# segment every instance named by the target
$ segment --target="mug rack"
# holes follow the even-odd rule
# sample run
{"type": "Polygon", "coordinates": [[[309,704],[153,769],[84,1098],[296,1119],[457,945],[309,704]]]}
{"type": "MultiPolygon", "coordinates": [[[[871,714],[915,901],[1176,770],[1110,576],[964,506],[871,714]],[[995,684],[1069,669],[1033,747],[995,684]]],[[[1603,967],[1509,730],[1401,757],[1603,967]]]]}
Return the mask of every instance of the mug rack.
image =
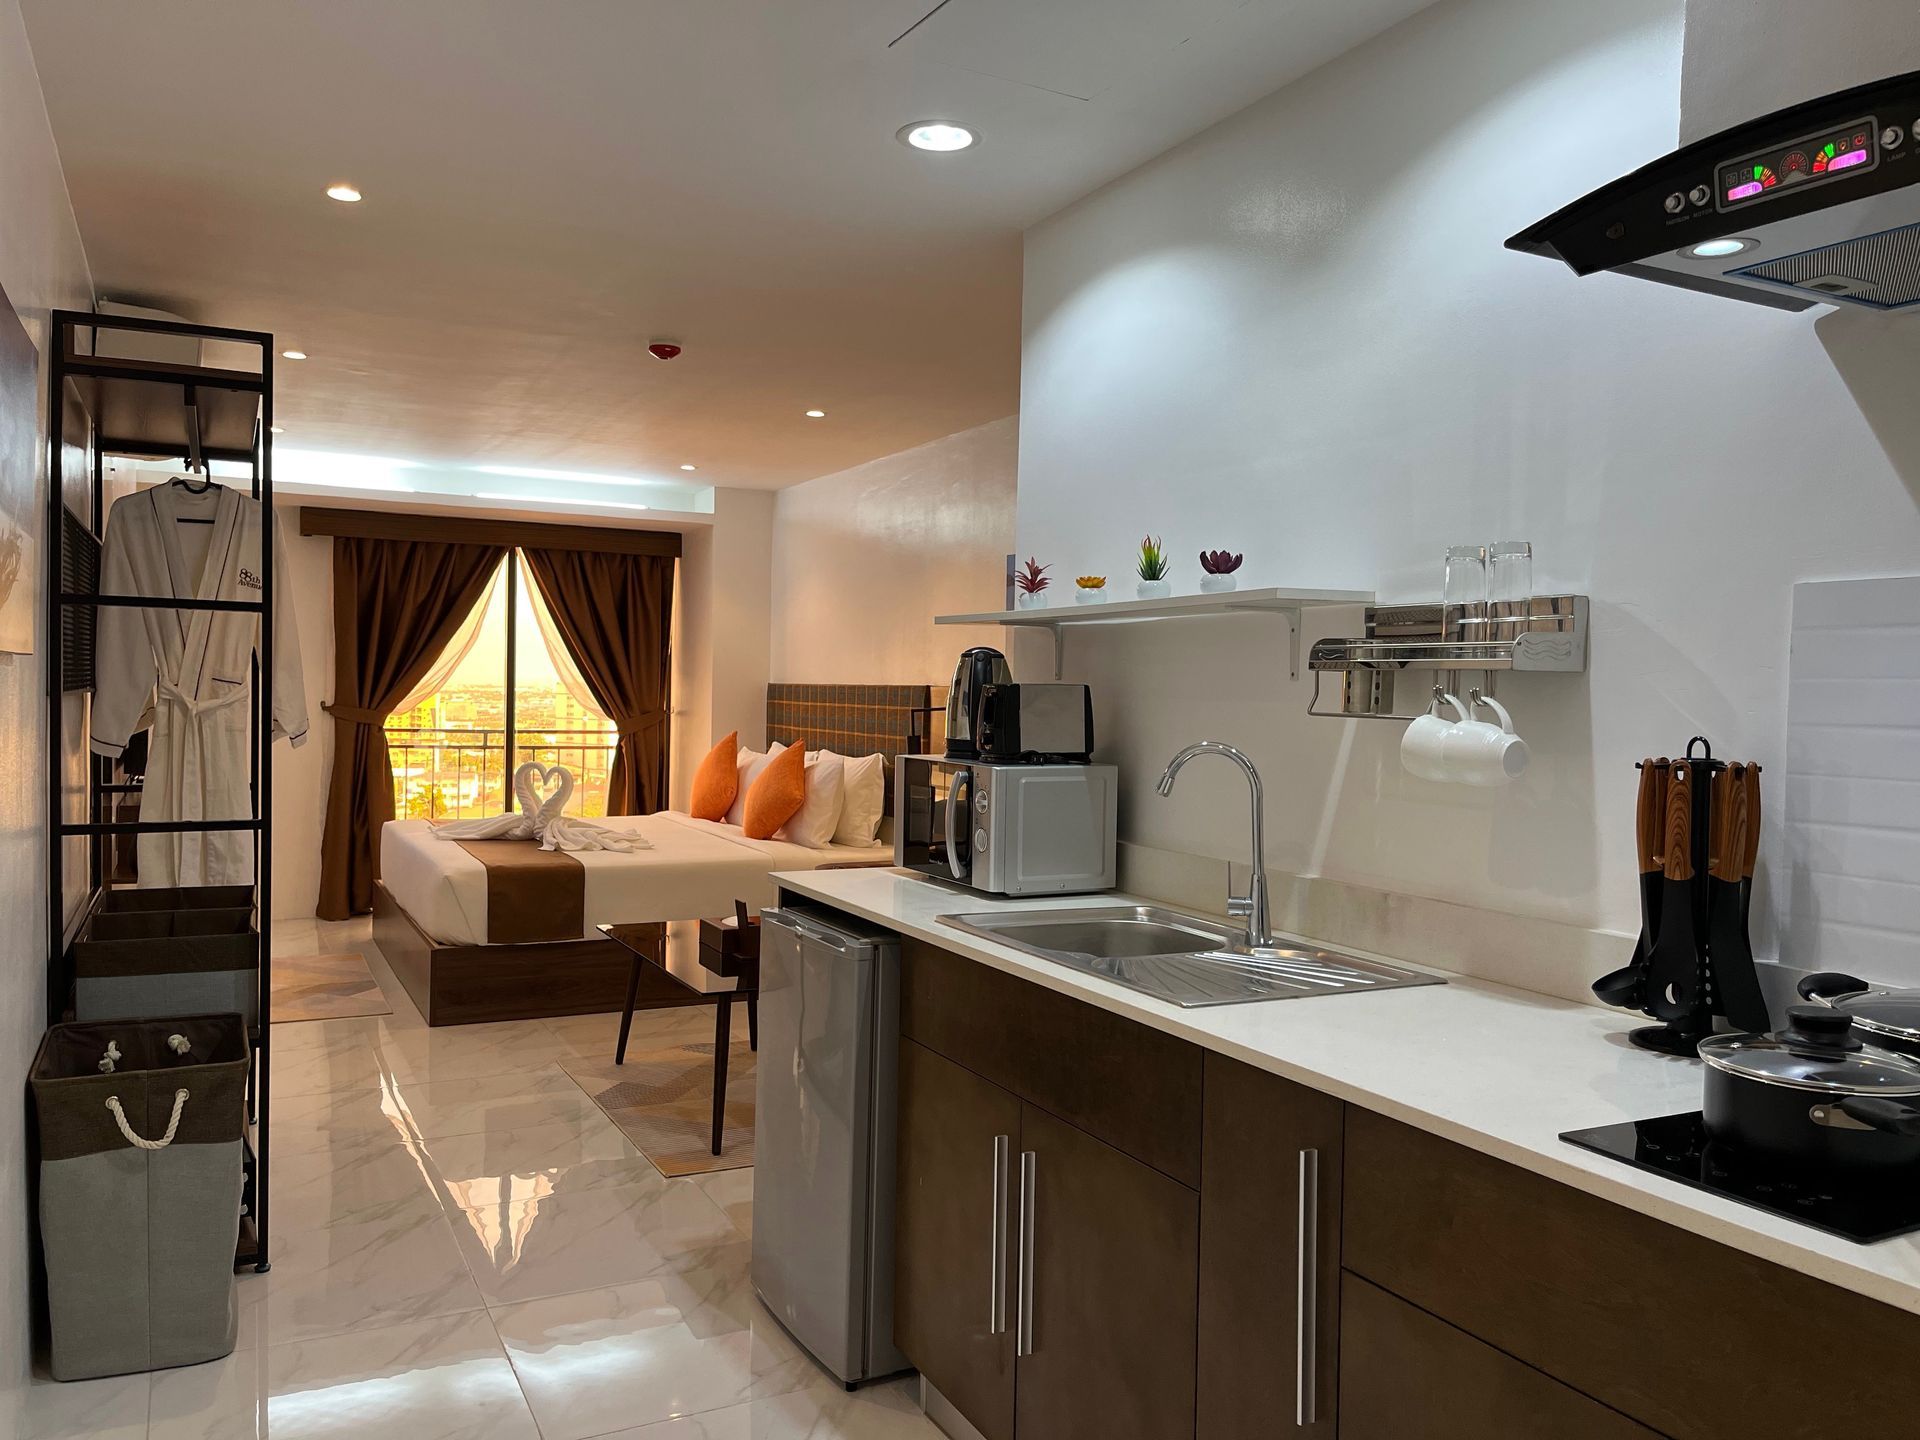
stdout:
{"type": "Polygon", "coordinates": [[[1550,595],[1472,615],[1440,604],[1367,606],[1363,637],[1319,639],[1310,649],[1309,666],[1315,681],[1307,713],[1323,718],[1411,719],[1393,712],[1396,676],[1409,669],[1483,674],[1483,691],[1492,693],[1494,677],[1501,672],[1580,673],[1587,669],[1589,599],[1583,595],[1550,595]],[[1338,708],[1318,708],[1325,675],[1339,676],[1338,708]]]}

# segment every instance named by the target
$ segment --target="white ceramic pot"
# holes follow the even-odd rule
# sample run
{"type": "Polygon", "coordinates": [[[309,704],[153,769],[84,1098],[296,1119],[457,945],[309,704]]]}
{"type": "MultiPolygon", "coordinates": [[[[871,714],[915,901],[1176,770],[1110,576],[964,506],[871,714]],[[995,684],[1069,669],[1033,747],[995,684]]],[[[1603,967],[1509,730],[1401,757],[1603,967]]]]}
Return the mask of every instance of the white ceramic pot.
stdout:
{"type": "Polygon", "coordinates": [[[1169,598],[1172,594],[1172,581],[1165,579],[1152,581],[1142,580],[1137,583],[1136,591],[1140,600],[1152,600],[1169,598]]]}
{"type": "Polygon", "coordinates": [[[1105,603],[1107,598],[1106,589],[1102,588],[1084,588],[1076,587],[1075,594],[1075,603],[1081,605],[1088,605],[1105,603]]]}
{"type": "Polygon", "coordinates": [[[1231,574],[1203,574],[1200,583],[1200,588],[1203,593],[1222,593],[1237,590],[1237,575],[1231,574]]]}
{"type": "Polygon", "coordinates": [[[1045,591],[1031,593],[1023,592],[1016,592],[1016,608],[1020,610],[1034,610],[1047,608],[1048,599],[1045,591]]]}

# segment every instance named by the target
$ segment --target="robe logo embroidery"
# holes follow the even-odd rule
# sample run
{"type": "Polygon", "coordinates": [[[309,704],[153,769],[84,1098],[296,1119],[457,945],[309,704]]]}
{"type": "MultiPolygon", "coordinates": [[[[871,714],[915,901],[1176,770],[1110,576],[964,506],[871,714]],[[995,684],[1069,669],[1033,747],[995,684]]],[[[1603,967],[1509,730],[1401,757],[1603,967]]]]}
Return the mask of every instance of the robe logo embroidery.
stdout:
{"type": "Polygon", "coordinates": [[[238,584],[242,587],[257,590],[263,589],[263,584],[261,578],[249,568],[242,566],[239,571],[238,584]]]}

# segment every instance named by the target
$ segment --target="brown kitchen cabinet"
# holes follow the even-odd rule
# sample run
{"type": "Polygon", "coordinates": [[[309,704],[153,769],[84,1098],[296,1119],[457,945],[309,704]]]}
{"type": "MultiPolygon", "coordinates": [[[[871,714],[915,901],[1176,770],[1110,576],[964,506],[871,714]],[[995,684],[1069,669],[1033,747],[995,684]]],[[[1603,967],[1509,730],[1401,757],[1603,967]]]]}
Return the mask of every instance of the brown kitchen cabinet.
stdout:
{"type": "Polygon", "coordinates": [[[1030,1104],[1023,1107],[1021,1138],[1021,1247],[1032,1259],[1021,1271],[1017,1326],[1016,1433],[1024,1440],[1174,1440],[1194,1436],[1196,1297],[1200,1217],[1197,1193],[1030,1104]]]}
{"type": "Polygon", "coordinates": [[[1344,1105],[1331,1097],[1219,1055],[1206,1055],[1198,1310],[1197,1440],[1271,1440],[1278,1434],[1328,1440],[1336,1434],[1340,1283],[1340,1221],[1344,1105]]]}
{"type": "Polygon", "coordinates": [[[1341,1309],[1340,1440],[1596,1440],[1661,1440],[1655,1432],[1349,1273],[1343,1277],[1341,1309]]]}
{"type": "Polygon", "coordinates": [[[1022,1103],[1009,1092],[910,1040],[901,1041],[897,1081],[898,1127],[895,1239],[894,1340],[922,1373],[989,1440],[1014,1440],[1013,1232],[1012,1164],[1021,1133],[1022,1103]]]}

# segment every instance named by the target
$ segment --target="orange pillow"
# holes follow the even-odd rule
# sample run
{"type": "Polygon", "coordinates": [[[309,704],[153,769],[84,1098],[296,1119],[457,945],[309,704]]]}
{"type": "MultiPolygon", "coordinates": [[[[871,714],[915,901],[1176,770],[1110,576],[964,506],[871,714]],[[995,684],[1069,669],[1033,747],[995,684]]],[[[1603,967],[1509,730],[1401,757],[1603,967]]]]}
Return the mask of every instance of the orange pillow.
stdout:
{"type": "Polygon", "coordinates": [[[729,734],[713,746],[698,767],[692,781],[689,812],[692,817],[712,821],[723,820],[736,795],[739,782],[737,763],[738,740],[737,731],[729,734]]]}
{"type": "Polygon", "coordinates": [[[768,840],[799,811],[805,800],[805,754],[803,744],[795,742],[772,759],[748,788],[744,808],[743,829],[747,838],[768,840]]]}

